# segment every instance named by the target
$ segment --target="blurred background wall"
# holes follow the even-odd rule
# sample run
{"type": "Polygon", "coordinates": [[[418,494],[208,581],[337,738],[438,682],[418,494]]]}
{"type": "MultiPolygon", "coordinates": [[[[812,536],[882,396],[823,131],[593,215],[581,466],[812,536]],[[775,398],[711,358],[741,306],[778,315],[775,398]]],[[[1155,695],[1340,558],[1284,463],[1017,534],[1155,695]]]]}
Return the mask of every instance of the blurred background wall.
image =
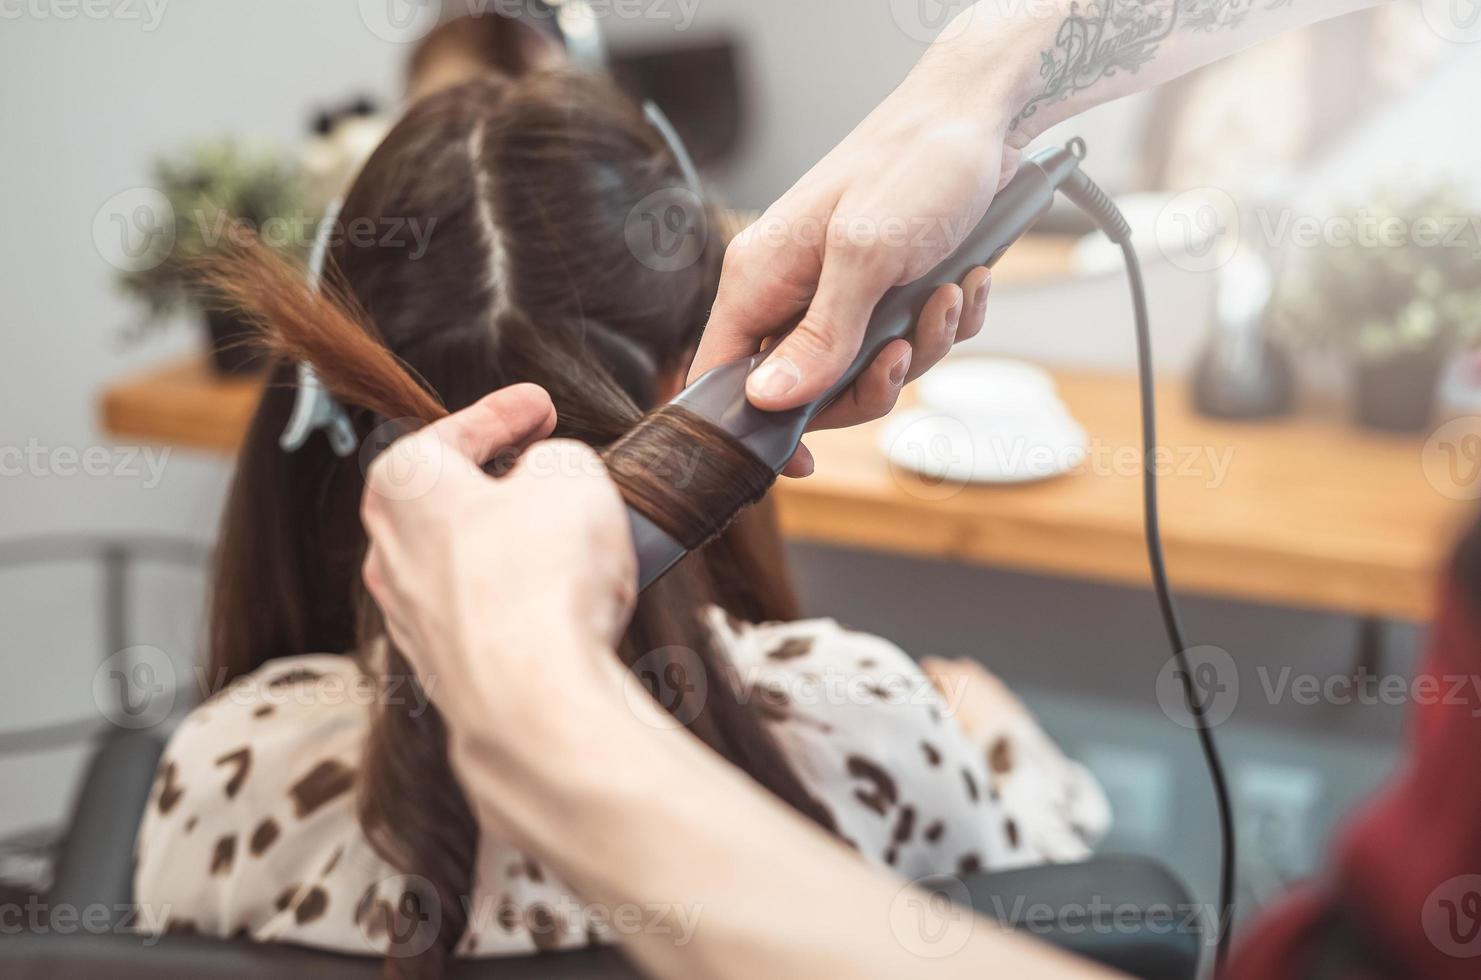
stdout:
{"type": "MultiPolygon", "coordinates": [[[[395,103],[406,49],[371,32],[354,2],[176,3],[152,11],[140,2],[137,19],[15,16],[0,23],[0,359],[4,378],[0,446],[77,447],[116,444],[97,427],[95,397],[107,381],[199,344],[186,325],[125,343],[129,313],[94,240],[95,220],[111,197],[144,184],[154,154],[203,135],[233,131],[289,144],[302,137],[314,106],[364,91],[395,103]]],[[[1165,658],[1151,597],[1144,592],[806,548],[795,549],[810,609],[891,636],[917,654],[979,656],[1019,687],[1071,750],[1081,752],[1109,785],[1122,816],[1112,846],[1160,853],[1213,896],[1212,807],[1191,734],[1169,724],[1152,698],[1152,680],[1165,658]]],[[[746,106],[742,142],[712,177],[736,206],[762,208],[832,146],[898,81],[924,49],[883,4],[850,0],[699,0],[691,29],[620,19],[606,26],[612,49],[642,51],[723,39],[736,43],[746,106]]],[[[1251,896],[1312,867],[1333,818],[1386,771],[1400,723],[1396,709],[1354,708],[1243,717],[1225,731],[1237,787],[1245,787],[1255,846],[1247,851],[1251,896]]],[[[4,624],[0,716],[9,727],[87,716],[98,653],[100,578],[86,567],[49,567],[0,572],[0,616],[4,624]]],[[[230,471],[220,458],[175,449],[166,457],[157,481],[136,475],[0,477],[0,540],[47,533],[160,534],[210,542],[230,471]]],[[[1130,366],[1132,343],[1122,281],[1110,274],[1051,295],[1000,294],[980,347],[1061,362],[1130,366]]],[[[1341,618],[1194,600],[1188,617],[1195,642],[1219,643],[1243,665],[1290,664],[1312,671],[1343,669],[1355,644],[1355,625],[1341,618]]],[[[200,579],[189,573],[163,572],[143,578],[128,642],[160,647],[186,672],[199,648],[200,579]]],[[[57,820],[64,809],[81,749],[0,759],[0,835],[57,820]]],[[[1067,127],[1090,140],[1093,173],[1111,189],[1140,190],[1153,95],[1103,107],[1067,127]]],[[[1165,265],[1150,271],[1163,364],[1183,369],[1200,341],[1210,295],[1207,277],[1165,265]]],[[[1356,156],[1369,163],[1420,141],[1475,139],[1470,126],[1372,136],[1356,156]]],[[[1393,669],[1406,669],[1415,630],[1399,625],[1388,636],[1393,669]]]]}

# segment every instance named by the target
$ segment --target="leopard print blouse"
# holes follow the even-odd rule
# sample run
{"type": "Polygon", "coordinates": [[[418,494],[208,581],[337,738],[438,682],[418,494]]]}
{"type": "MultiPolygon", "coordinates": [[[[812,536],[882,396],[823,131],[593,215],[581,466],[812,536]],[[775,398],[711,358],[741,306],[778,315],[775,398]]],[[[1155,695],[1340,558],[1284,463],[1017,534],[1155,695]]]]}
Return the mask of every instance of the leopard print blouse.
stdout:
{"type": "MultiPolygon", "coordinates": [[[[139,927],[149,933],[187,931],[383,956],[409,881],[374,853],[356,819],[355,789],[373,704],[398,692],[383,690],[348,656],[320,655],[277,659],[231,685],[187,716],[167,745],[138,837],[135,888],[139,927]]],[[[1084,859],[1109,822],[1109,809],[1099,786],[1025,715],[979,723],[979,730],[963,731],[918,666],[889,641],[844,629],[828,620],[741,627],[712,610],[711,626],[805,786],[832,814],[840,835],[864,856],[909,878],[1084,859]]],[[[582,904],[536,860],[484,835],[460,955],[490,957],[575,948],[619,938],[620,929],[582,904]]]]}

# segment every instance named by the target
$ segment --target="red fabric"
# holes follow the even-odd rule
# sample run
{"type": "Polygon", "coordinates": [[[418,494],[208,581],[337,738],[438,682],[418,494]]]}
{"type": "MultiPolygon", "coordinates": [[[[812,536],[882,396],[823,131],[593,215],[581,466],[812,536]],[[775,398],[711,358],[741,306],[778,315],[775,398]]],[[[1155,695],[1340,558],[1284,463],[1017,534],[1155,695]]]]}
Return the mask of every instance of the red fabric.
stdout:
{"type": "Polygon", "coordinates": [[[1280,980],[1304,977],[1324,936],[1324,911],[1333,905],[1342,906],[1351,925],[1402,971],[1401,976],[1437,980],[1475,980],[1481,976],[1481,693],[1481,621],[1474,603],[1453,580],[1445,592],[1421,670],[1413,690],[1409,743],[1401,769],[1374,799],[1359,810],[1340,837],[1335,866],[1319,889],[1293,895],[1275,906],[1244,934],[1229,975],[1236,980],[1280,980]]]}

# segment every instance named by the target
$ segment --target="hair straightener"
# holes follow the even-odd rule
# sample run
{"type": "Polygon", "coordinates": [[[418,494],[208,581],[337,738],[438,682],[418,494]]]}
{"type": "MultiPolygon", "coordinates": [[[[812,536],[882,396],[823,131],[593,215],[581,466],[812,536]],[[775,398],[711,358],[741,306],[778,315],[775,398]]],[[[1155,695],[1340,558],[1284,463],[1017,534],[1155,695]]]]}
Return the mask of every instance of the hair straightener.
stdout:
{"type": "MultiPolygon", "coordinates": [[[[841,379],[814,402],[785,412],[767,412],[751,406],[745,392],[747,377],[767,358],[765,352],[710,370],[679,394],[670,404],[686,409],[730,435],[778,474],[793,455],[812,419],[857,379],[887,343],[909,335],[928,299],[941,282],[959,282],[977,265],[991,266],[1050,209],[1057,191],[1080,174],[1079,165],[1085,147],[1077,139],[1065,147],[1046,150],[1025,161],[1010,182],[997,194],[986,213],[955,253],[917,282],[889,290],[877,306],[868,325],[860,351],[841,379]]],[[[644,589],[681,559],[689,549],[636,510],[629,508],[640,573],[639,586],[644,589]]]]}
{"type": "MultiPolygon", "coordinates": [[[[1232,928],[1235,853],[1231,810],[1223,771],[1205,714],[1206,704],[1192,682],[1180,618],[1168,584],[1160,540],[1154,458],[1156,444],[1155,409],[1149,322],[1140,266],[1131,242],[1131,228],[1110,198],[1079,169],[1086,147],[1079,138],[1032,156],[996,196],[984,216],[954,254],[916,282],[890,290],[874,310],[859,353],[841,379],[814,402],[785,412],[765,412],[750,405],[745,390],[747,377],[766,359],[766,351],[709,371],[669,403],[713,425],[771,468],[774,479],[795,452],[809,423],[862,373],[887,343],[910,334],[927,300],[940,282],[959,282],[975,266],[991,266],[1050,209],[1058,192],[1076,204],[1123,250],[1134,304],[1142,413],[1144,526],[1153,587],[1213,783],[1221,828],[1220,921],[1216,973],[1222,973],[1232,928]]],[[[629,511],[642,588],[647,588],[680,560],[689,549],[630,505],[629,511]]],[[[746,501],[737,501],[733,509],[738,512],[746,501]]]]}

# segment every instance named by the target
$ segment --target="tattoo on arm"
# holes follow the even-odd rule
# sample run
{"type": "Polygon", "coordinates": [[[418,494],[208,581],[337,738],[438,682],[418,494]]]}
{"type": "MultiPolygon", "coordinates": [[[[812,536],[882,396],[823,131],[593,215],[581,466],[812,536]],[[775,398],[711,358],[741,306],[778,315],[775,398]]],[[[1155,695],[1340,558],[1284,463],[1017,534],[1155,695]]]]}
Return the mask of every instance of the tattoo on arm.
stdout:
{"type": "MultiPolygon", "coordinates": [[[[1041,52],[1040,75],[1044,82],[1042,91],[1031,99],[1009,128],[1013,129],[1047,105],[1062,101],[1119,72],[1133,73],[1155,58],[1162,43],[1176,31],[1209,33],[1239,28],[1258,0],[1076,0],[1056,35],[1054,46],[1041,52]]],[[[1263,0],[1265,10],[1289,5],[1294,0],[1263,0]]]]}

